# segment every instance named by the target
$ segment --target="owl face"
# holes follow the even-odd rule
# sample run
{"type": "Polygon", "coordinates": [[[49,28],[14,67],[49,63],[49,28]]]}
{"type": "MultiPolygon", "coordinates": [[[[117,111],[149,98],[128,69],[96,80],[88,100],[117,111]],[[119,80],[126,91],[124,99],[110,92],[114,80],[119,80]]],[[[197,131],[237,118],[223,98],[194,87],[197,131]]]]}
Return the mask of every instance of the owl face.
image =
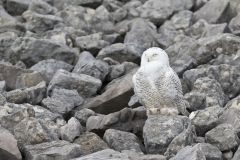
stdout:
{"type": "Polygon", "coordinates": [[[155,47],[151,47],[153,48],[150,48],[143,52],[143,54],[141,60],[141,66],[145,65],[149,63],[156,62],[159,64],[169,66],[169,60],[168,56],[166,52],[160,48],[155,47]]]}

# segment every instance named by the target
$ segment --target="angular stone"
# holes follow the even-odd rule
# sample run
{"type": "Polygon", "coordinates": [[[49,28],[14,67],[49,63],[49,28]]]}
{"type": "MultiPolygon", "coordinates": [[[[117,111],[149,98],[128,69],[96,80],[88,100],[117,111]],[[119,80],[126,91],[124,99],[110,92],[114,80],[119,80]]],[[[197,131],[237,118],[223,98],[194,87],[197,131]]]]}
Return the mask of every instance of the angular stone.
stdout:
{"type": "Polygon", "coordinates": [[[29,10],[25,12],[24,12],[22,16],[26,21],[26,28],[31,31],[39,34],[43,33],[54,28],[54,26],[63,21],[62,20],[60,17],[59,17],[52,15],[45,15],[36,13],[29,10]]]}
{"type": "Polygon", "coordinates": [[[156,26],[155,26],[151,23],[143,19],[135,19],[131,24],[131,28],[129,32],[128,31],[124,39],[124,43],[126,44],[130,44],[138,48],[143,51],[146,49],[154,46],[158,46],[158,42],[156,40],[157,31],[156,30],[156,26]]]}
{"type": "Polygon", "coordinates": [[[232,160],[236,160],[240,159],[240,148],[239,146],[232,159],[232,160]]]}
{"type": "Polygon", "coordinates": [[[239,142],[239,138],[238,138],[236,133],[234,129],[231,124],[221,124],[209,131],[205,134],[205,138],[206,142],[211,144],[217,147],[222,151],[225,151],[230,150],[238,146],[239,142]]]}
{"type": "Polygon", "coordinates": [[[25,103],[27,102],[28,96],[27,92],[24,91],[26,90],[20,89],[15,89],[17,90],[13,90],[6,93],[6,98],[7,102],[14,103],[18,104],[25,103]]]}
{"type": "Polygon", "coordinates": [[[23,73],[17,77],[16,84],[16,88],[27,88],[35,86],[41,82],[44,81],[40,73],[35,71],[34,72],[28,73],[23,73]]]}
{"type": "Polygon", "coordinates": [[[219,116],[223,113],[224,109],[217,106],[213,107],[210,107],[203,110],[199,110],[191,113],[189,117],[192,123],[195,127],[197,135],[200,136],[204,136],[206,132],[212,129],[217,126],[219,118],[219,116]]]}
{"type": "Polygon", "coordinates": [[[77,47],[78,47],[82,50],[88,51],[96,55],[98,52],[100,50],[108,45],[109,45],[109,43],[103,40],[102,39],[102,34],[96,33],[94,34],[88,35],[86,36],[78,37],[74,40],[77,42],[75,42],[77,47]]]}
{"type": "Polygon", "coordinates": [[[204,77],[200,78],[195,81],[192,89],[191,92],[185,94],[184,97],[189,103],[190,104],[189,108],[192,112],[193,111],[206,108],[208,107],[215,106],[224,107],[225,104],[228,99],[224,93],[222,89],[220,84],[214,79],[211,79],[207,77],[204,77]],[[201,96],[201,98],[197,98],[200,96],[201,96]]]}
{"type": "Polygon", "coordinates": [[[56,159],[70,159],[78,157],[82,155],[81,150],[81,146],[77,145],[78,144],[73,144],[66,141],[53,141],[51,142],[47,142],[39,144],[32,145],[28,145],[24,146],[24,150],[23,152],[27,160],[41,159],[45,160],[56,159]]]}
{"type": "Polygon", "coordinates": [[[82,52],[79,57],[79,59],[72,72],[74,73],[90,75],[91,76],[101,80],[104,81],[105,78],[109,71],[109,67],[107,63],[101,60],[97,60],[88,52],[82,52]]]}
{"type": "Polygon", "coordinates": [[[107,144],[96,134],[91,132],[86,132],[82,134],[78,137],[78,138],[74,140],[74,143],[79,144],[81,146],[81,150],[84,156],[85,155],[86,155],[109,148],[107,144]]]}
{"type": "Polygon", "coordinates": [[[73,117],[69,119],[67,124],[61,127],[60,129],[61,139],[64,140],[71,142],[83,132],[83,129],[79,121],[74,117],[73,117]]]}
{"type": "Polygon", "coordinates": [[[51,80],[54,75],[57,71],[57,70],[62,69],[68,71],[72,70],[73,66],[69,64],[62,61],[60,61],[53,59],[46,59],[48,60],[43,60],[32,66],[30,69],[38,72],[41,73],[42,76],[47,83],[48,84],[51,80]]]}
{"type": "Polygon", "coordinates": [[[132,159],[141,160],[156,160],[154,159],[161,160],[166,160],[166,157],[165,157],[161,155],[144,155],[140,153],[132,152],[131,151],[127,152],[127,151],[122,153],[111,149],[104,149],[106,150],[99,151],[85,156],[74,159],[72,160],[87,160],[100,159],[117,160],[134,160],[132,159]]]}
{"type": "Polygon", "coordinates": [[[133,90],[132,77],[136,70],[134,70],[128,74],[113,81],[105,87],[105,92],[104,92],[100,95],[90,99],[84,104],[83,108],[88,108],[98,113],[101,113],[106,114],[118,111],[127,106],[128,102],[130,98],[133,93],[133,90]]]}
{"type": "Polygon", "coordinates": [[[194,13],[194,18],[195,20],[204,19],[209,23],[216,23],[227,22],[228,18],[229,19],[228,15],[228,11],[227,13],[229,6],[229,0],[210,0],[202,7],[194,13]]]}
{"type": "Polygon", "coordinates": [[[118,151],[129,150],[131,150],[137,152],[142,152],[141,147],[140,141],[137,136],[132,133],[122,131],[113,129],[110,129],[106,130],[104,135],[103,138],[106,142],[110,148],[111,148],[118,151]]]}
{"type": "Polygon", "coordinates": [[[240,22],[239,24],[240,19],[240,15],[239,13],[236,17],[232,18],[232,19],[229,24],[229,28],[232,33],[236,35],[239,35],[240,33],[240,22]]]}
{"type": "Polygon", "coordinates": [[[79,0],[75,2],[78,4],[76,5],[80,5],[85,7],[96,8],[101,5],[102,1],[103,0],[79,0]]]}
{"type": "Polygon", "coordinates": [[[13,15],[20,15],[25,11],[29,8],[28,7],[32,0],[7,0],[6,3],[6,8],[9,13],[13,15]]]}
{"type": "Polygon", "coordinates": [[[76,112],[75,113],[75,118],[77,118],[81,124],[81,125],[86,126],[86,123],[89,117],[91,116],[95,116],[96,115],[95,112],[89,109],[85,108],[84,108],[76,112]]]}
{"type": "Polygon", "coordinates": [[[35,86],[28,88],[25,89],[25,93],[26,92],[28,96],[27,98],[27,102],[34,105],[34,104],[38,104],[42,101],[45,96],[46,98],[46,93],[47,89],[45,81],[43,81],[41,82],[35,86]]]}
{"type": "Polygon", "coordinates": [[[46,2],[41,0],[37,0],[39,1],[32,1],[29,6],[28,9],[29,10],[39,14],[45,14],[43,15],[49,14],[53,14],[55,13],[57,9],[49,4],[49,3],[46,2]]]}
{"type": "Polygon", "coordinates": [[[4,95],[3,96],[1,92],[0,95],[0,106],[3,106],[7,101],[4,95]]]}
{"type": "Polygon", "coordinates": [[[6,159],[17,160],[22,160],[22,157],[20,152],[17,146],[17,141],[14,137],[9,131],[2,127],[0,127],[0,151],[1,159],[5,159],[8,160],[6,159]]]}
{"type": "Polygon", "coordinates": [[[43,127],[39,122],[38,120],[32,117],[29,118],[26,118],[24,119],[14,127],[14,132],[13,132],[20,148],[21,150],[24,145],[43,143],[41,142],[46,142],[51,140],[51,138],[49,134],[43,127]]]}
{"type": "Polygon", "coordinates": [[[141,17],[149,19],[155,24],[160,24],[170,17],[174,12],[180,11],[186,9],[190,9],[193,5],[193,1],[189,0],[182,0],[178,1],[170,0],[165,0],[161,1],[155,0],[148,0],[150,1],[146,1],[139,9],[141,13],[141,17]]]}
{"type": "Polygon", "coordinates": [[[50,82],[48,88],[48,94],[50,94],[55,87],[63,88],[67,89],[71,89],[71,90],[75,89],[78,91],[79,95],[85,97],[89,97],[95,95],[100,88],[102,84],[100,80],[95,78],[88,75],[82,74],[71,73],[64,70],[58,70],[50,82]]]}
{"type": "Polygon", "coordinates": [[[104,133],[104,131],[111,128],[129,132],[130,131],[134,133],[141,133],[142,131],[143,126],[147,118],[146,114],[146,110],[140,107],[135,109],[125,108],[118,112],[113,113],[106,115],[102,115],[92,116],[88,118],[86,125],[87,130],[90,131],[101,133],[104,133]]]}
{"type": "MultiPolygon", "coordinates": [[[[1,52],[0,59],[5,59],[3,60],[9,61],[8,56],[8,51],[12,44],[17,39],[18,35],[18,34],[13,31],[5,31],[2,33],[0,33],[0,50],[1,52]]],[[[11,30],[8,28],[7,26],[8,30],[11,30]]],[[[1,14],[1,10],[0,12],[1,14]]],[[[2,18],[1,16],[0,18],[2,18]]]]}
{"type": "Polygon", "coordinates": [[[116,43],[102,49],[97,56],[97,58],[102,59],[109,57],[121,63],[125,61],[134,62],[136,62],[140,60],[141,55],[143,51],[143,49],[136,46],[137,45],[131,44],[116,43]]]}
{"type": "Polygon", "coordinates": [[[147,118],[147,120],[144,126],[143,131],[144,142],[146,150],[147,153],[156,154],[165,154],[170,157],[171,157],[177,153],[180,149],[187,145],[189,145],[194,142],[193,141],[194,133],[190,120],[186,117],[176,116],[178,117],[160,116],[152,116],[147,118]]]}
{"type": "Polygon", "coordinates": [[[237,52],[235,56],[235,54],[231,55],[220,54],[218,57],[210,61],[209,63],[213,65],[228,64],[228,65],[239,66],[240,54],[240,50],[238,50],[238,52],[237,52]]]}
{"type": "Polygon", "coordinates": [[[76,50],[73,49],[66,46],[51,42],[51,41],[43,39],[38,39],[31,37],[21,37],[23,38],[18,38],[11,46],[9,55],[12,61],[16,62],[20,60],[22,61],[29,67],[37,63],[42,60],[49,59],[51,58],[67,62],[67,63],[71,64],[75,61],[76,55],[76,50]]]}

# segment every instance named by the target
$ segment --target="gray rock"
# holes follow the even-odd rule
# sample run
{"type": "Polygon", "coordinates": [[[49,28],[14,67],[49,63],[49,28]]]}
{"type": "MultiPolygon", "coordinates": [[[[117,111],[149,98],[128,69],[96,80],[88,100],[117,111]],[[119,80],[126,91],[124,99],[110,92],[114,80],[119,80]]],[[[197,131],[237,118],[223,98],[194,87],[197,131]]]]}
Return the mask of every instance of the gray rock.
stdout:
{"type": "Polygon", "coordinates": [[[32,1],[29,6],[28,9],[29,10],[39,14],[45,14],[43,15],[50,14],[54,14],[57,10],[56,8],[52,6],[48,3],[44,1],[40,0],[36,1],[32,1]]]}
{"type": "Polygon", "coordinates": [[[40,159],[44,160],[57,159],[62,159],[62,160],[66,159],[70,159],[78,157],[82,155],[81,152],[81,146],[77,145],[78,144],[73,144],[66,141],[54,141],[52,142],[47,142],[39,144],[32,145],[28,145],[24,146],[24,154],[26,158],[26,160],[31,160],[40,159]]]}
{"type": "Polygon", "coordinates": [[[193,146],[187,146],[179,151],[176,156],[170,159],[171,160],[222,160],[222,154],[220,150],[216,147],[210,144],[206,143],[199,143],[193,146]]]}
{"type": "Polygon", "coordinates": [[[204,19],[208,22],[211,23],[216,23],[227,22],[228,18],[229,20],[228,14],[229,0],[220,0],[222,1],[216,0],[210,0],[202,7],[194,13],[194,18],[195,20],[204,19]]]}
{"type": "Polygon", "coordinates": [[[232,160],[236,160],[240,159],[240,148],[239,146],[232,159],[232,160]]]}
{"type": "Polygon", "coordinates": [[[105,78],[109,71],[109,67],[107,63],[101,60],[97,60],[88,52],[82,52],[79,57],[79,59],[72,72],[74,73],[90,75],[91,76],[101,80],[104,81],[105,78]]]}
{"type": "Polygon", "coordinates": [[[17,146],[17,141],[14,137],[9,131],[2,127],[0,127],[0,154],[2,159],[20,160],[22,160],[22,157],[20,152],[17,146]]]}
{"type": "Polygon", "coordinates": [[[192,88],[193,85],[196,80],[197,79],[201,77],[207,77],[212,78],[216,80],[220,83],[223,90],[226,95],[230,98],[236,96],[237,93],[239,92],[240,88],[238,87],[240,82],[238,68],[239,67],[227,65],[226,64],[222,64],[222,65],[200,67],[195,69],[192,69],[187,71],[183,74],[183,78],[187,83],[190,88],[192,88]]]}
{"type": "Polygon", "coordinates": [[[9,64],[4,63],[0,63],[0,80],[3,81],[3,79],[6,83],[6,88],[9,89],[16,89],[16,81],[19,75],[20,76],[22,74],[26,73],[30,73],[34,71],[22,69],[11,65],[9,64]]]}
{"type": "Polygon", "coordinates": [[[197,39],[201,38],[206,37],[214,36],[218,34],[224,33],[227,27],[227,23],[215,24],[208,24],[207,20],[201,19],[199,20],[191,26],[185,30],[186,35],[191,37],[197,39]]]}
{"type": "Polygon", "coordinates": [[[44,98],[46,97],[46,93],[47,89],[45,81],[43,81],[41,82],[35,86],[28,88],[25,89],[25,91],[27,94],[28,95],[27,102],[34,105],[35,104],[39,104],[43,99],[44,98]]]}
{"type": "Polygon", "coordinates": [[[230,150],[231,151],[227,151],[223,152],[223,155],[222,156],[224,160],[232,160],[233,154],[234,153],[230,150]]]}
{"type": "Polygon", "coordinates": [[[74,4],[84,6],[85,7],[96,8],[102,4],[102,0],[77,0],[76,2],[75,0],[75,4],[73,1],[74,4]]]}
{"type": "Polygon", "coordinates": [[[107,144],[96,134],[91,132],[86,132],[82,134],[81,134],[78,138],[74,140],[74,143],[79,144],[81,146],[81,150],[83,155],[86,155],[109,148],[107,144]]]}
{"type": "Polygon", "coordinates": [[[128,31],[124,39],[124,43],[127,44],[134,44],[134,46],[142,50],[143,51],[148,48],[155,46],[158,46],[158,42],[156,40],[157,31],[156,30],[156,26],[155,26],[151,23],[143,19],[135,19],[131,24],[131,28],[129,32],[128,31]]]}
{"type": "Polygon", "coordinates": [[[58,88],[54,88],[52,92],[51,97],[46,97],[48,98],[43,99],[42,104],[44,106],[50,110],[50,111],[61,114],[63,115],[68,113],[75,107],[82,104],[83,103],[83,99],[78,93],[76,90],[71,90],[58,88]]]}
{"type": "Polygon", "coordinates": [[[88,100],[82,107],[83,108],[88,108],[98,113],[101,113],[106,114],[118,111],[127,106],[128,102],[130,98],[133,93],[133,89],[132,78],[133,75],[136,71],[136,69],[124,76],[117,79],[116,79],[107,85],[104,90],[106,90],[100,95],[95,97],[88,100]]]}
{"type": "Polygon", "coordinates": [[[4,95],[3,96],[1,92],[0,95],[0,105],[3,106],[7,101],[4,95]]]}
{"type": "Polygon", "coordinates": [[[106,41],[102,40],[102,38],[103,38],[101,33],[94,33],[96,34],[86,35],[88,36],[77,37],[75,40],[76,46],[82,50],[88,51],[96,55],[99,51],[100,50],[105,47],[109,45],[110,44],[106,41]]]}
{"type": "Polygon", "coordinates": [[[210,107],[203,110],[199,110],[191,113],[189,117],[192,123],[195,127],[197,135],[200,136],[204,136],[206,132],[212,129],[217,126],[219,118],[219,116],[223,113],[224,109],[217,106],[213,107],[210,107]]]}
{"type": "Polygon", "coordinates": [[[207,77],[203,77],[201,78],[200,78],[195,81],[191,92],[185,94],[184,97],[189,103],[190,104],[189,108],[192,112],[193,111],[206,108],[208,107],[215,106],[224,107],[225,104],[228,99],[224,93],[222,89],[220,84],[214,79],[212,79],[207,77]]]}
{"type": "Polygon", "coordinates": [[[63,70],[58,70],[50,82],[48,88],[48,94],[50,94],[55,87],[63,88],[72,90],[76,89],[78,91],[79,95],[85,97],[89,97],[95,95],[102,85],[101,80],[95,78],[88,75],[82,74],[71,73],[67,71],[63,70]]]}
{"type": "Polygon", "coordinates": [[[239,123],[240,119],[240,108],[239,104],[240,96],[237,96],[237,97],[233,99],[227,103],[224,109],[224,111],[219,118],[219,119],[218,123],[223,124],[231,124],[234,128],[234,129],[239,137],[240,135],[240,127],[239,123]]]}
{"type": "Polygon", "coordinates": [[[22,61],[29,67],[37,63],[42,60],[49,59],[51,58],[64,61],[70,64],[72,64],[74,61],[76,57],[76,51],[66,46],[57,44],[44,39],[36,39],[32,37],[22,37],[24,38],[19,38],[12,44],[11,49],[10,56],[13,62],[19,61],[20,60],[22,61]]]}
{"type": "Polygon", "coordinates": [[[74,117],[73,117],[69,119],[67,124],[61,127],[60,129],[61,139],[64,140],[71,142],[83,132],[83,129],[79,121],[74,117]]]}
{"type": "Polygon", "coordinates": [[[44,81],[40,73],[36,71],[29,73],[23,73],[17,77],[16,82],[16,88],[27,88],[35,86],[41,82],[44,81]]]}
{"type": "Polygon", "coordinates": [[[152,116],[147,119],[147,120],[144,126],[143,131],[144,142],[146,150],[147,153],[156,154],[164,154],[168,156],[168,157],[172,157],[174,155],[182,148],[188,145],[192,144],[194,135],[194,129],[192,128],[190,120],[186,117],[176,116],[178,117],[162,116],[152,116]]]}
{"type": "Polygon", "coordinates": [[[26,103],[28,98],[28,95],[26,91],[22,89],[15,89],[17,90],[13,90],[6,93],[6,98],[7,102],[19,104],[24,103],[26,103]]]}
{"type": "Polygon", "coordinates": [[[213,65],[227,64],[230,65],[239,66],[240,54],[240,50],[239,49],[235,56],[233,53],[233,55],[229,55],[221,54],[216,58],[210,61],[209,63],[213,65]]]}
{"type": "Polygon", "coordinates": [[[20,15],[25,11],[29,8],[28,7],[32,0],[7,0],[6,3],[6,8],[9,13],[13,15],[20,15]]]}
{"type": "Polygon", "coordinates": [[[232,18],[229,24],[229,28],[232,33],[236,35],[239,35],[240,33],[240,23],[239,22],[240,18],[240,14],[239,13],[236,17],[232,18]]]}
{"type": "Polygon", "coordinates": [[[47,83],[48,84],[51,80],[53,76],[57,71],[57,70],[62,69],[68,71],[72,70],[73,66],[69,64],[62,61],[60,61],[53,59],[46,59],[48,60],[43,60],[32,66],[30,69],[38,72],[41,73],[42,76],[47,83]]]}
{"type": "Polygon", "coordinates": [[[230,124],[221,124],[206,133],[205,136],[206,142],[211,144],[217,147],[222,151],[225,151],[230,150],[238,146],[239,142],[239,140],[235,131],[232,125],[230,124]]]}
{"type": "Polygon", "coordinates": [[[89,117],[91,116],[95,116],[95,112],[89,109],[85,108],[84,108],[76,112],[75,113],[75,118],[77,118],[81,124],[81,125],[86,126],[86,123],[89,117]]]}
{"type": "Polygon", "coordinates": [[[54,26],[61,22],[62,20],[61,18],[53,15],[45,15],[36,13],[29,10],[25,12],[24,12],[22,16],[26,21],[26,28],[31,31],[39,34],[43,33],[54,28],[54,26]]]}
{"type": "Polygon", "coordinates": [[[116,43],[102,49],[97,56],[97,58],[102,59],[109,57],[121,63],[125,61],[134,62],[136,62],[140,60],[141,55],[143,51],[143,49],[134,44],[126,44],[120,43],[116,43]]]}
{"type": "Polygon", "coordinates": [[[187,9],[190,9],[193,5],[193,1],[189,0],[173,1],[175,0],[168,1],[170,0],[157,1],[159,0],[148,0],[150,1],[146,1],[139,9],[141,13],[141,17],[149,19],[154,23],[159,25],[167,19],[175,12],[187,9]]]}
{"type": "Polygon", "coordinates": [[[2,5],[0,7],[0,11],[1,15],[0,13],[1,21],[1,25],[7,24],[16,23],[17,20],[13,17],[6,11],[2,5]]]}
{"type": "Polygon", "coordinates": [[[99,159],[116,160],[131,160],[135,159],[140,160],[166,160],[166,157],[165,157],[161,155],[144,155],[140,153],[132,152],[125,152],[121,153],[117,151],[115,151],[111,149],[104,149],[106,150],[99,151],[82,157],[74,159],[72,160],[88,160],[99,159]]]}
{"type": "Polygon", "coordinates": [[[118,151],[129,150],[137,152],[142,152],[141,148],[142,148],[140,141],[137,136],[132,133],[122,131],[113,129],[109,129],[105,131],[103,138],[106,142],[110,148],[111,148],[118,151]]]}
{"type": "Polygon", "coordinates": [[[145,109],[139,107],[135,109],[125,108],[118,112],[113,113],[106,115],[102,115],[92,116],[88,118],[86,125],[87,130],[90,131],[101,133],[110,128],[128,132],[130,131],[134,133],[141,133],[142,131],[143,126],[147,118],[145,109]]]}
{"type": "Polygon", "coordinates": [[[49,141],[51,140],[51,138],[50,136],[40,123],[39,120],[36,119],[32,117],[28,118],[26,118],[24,119],[14,127],[14,132],[13,130],[14,135],[18,142],[18,146],[20,147],[20,151],[24,145],[35,144],[36,144],[49,141]]]}

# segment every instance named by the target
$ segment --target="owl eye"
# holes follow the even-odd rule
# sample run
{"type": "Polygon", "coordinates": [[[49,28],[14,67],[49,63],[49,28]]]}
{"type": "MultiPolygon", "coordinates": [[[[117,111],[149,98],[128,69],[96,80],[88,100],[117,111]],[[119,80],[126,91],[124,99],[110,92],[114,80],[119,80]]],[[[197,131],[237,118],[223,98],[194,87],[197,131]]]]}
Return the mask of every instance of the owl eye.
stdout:
{"type": "Polygon", "coordinates": [[[153,56],[157,56],[159,54],[154,53],[153,56]]]}

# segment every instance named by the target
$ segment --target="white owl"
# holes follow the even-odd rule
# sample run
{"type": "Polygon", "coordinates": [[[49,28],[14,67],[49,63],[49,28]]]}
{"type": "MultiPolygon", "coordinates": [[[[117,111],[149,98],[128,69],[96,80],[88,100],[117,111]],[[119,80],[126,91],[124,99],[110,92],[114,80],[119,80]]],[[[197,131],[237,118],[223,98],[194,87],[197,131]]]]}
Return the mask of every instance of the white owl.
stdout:
{"type": "Polygon", "coordinates": [[[158,114],[165,115],[176,115],[180,113],[187,115],[186,106],[186,102],[183,98],[182,88],[180,80],[174,70],[170,67],[169,63],[169,59],[167,53],[163,50],[156,47],[147,49],[148,50],[144,51],[141,59],[141,65],[140,67],[133,77],[134,91],[137,96],[142,104],[147,108],[147,115],[154,115],[158,114]]]}

